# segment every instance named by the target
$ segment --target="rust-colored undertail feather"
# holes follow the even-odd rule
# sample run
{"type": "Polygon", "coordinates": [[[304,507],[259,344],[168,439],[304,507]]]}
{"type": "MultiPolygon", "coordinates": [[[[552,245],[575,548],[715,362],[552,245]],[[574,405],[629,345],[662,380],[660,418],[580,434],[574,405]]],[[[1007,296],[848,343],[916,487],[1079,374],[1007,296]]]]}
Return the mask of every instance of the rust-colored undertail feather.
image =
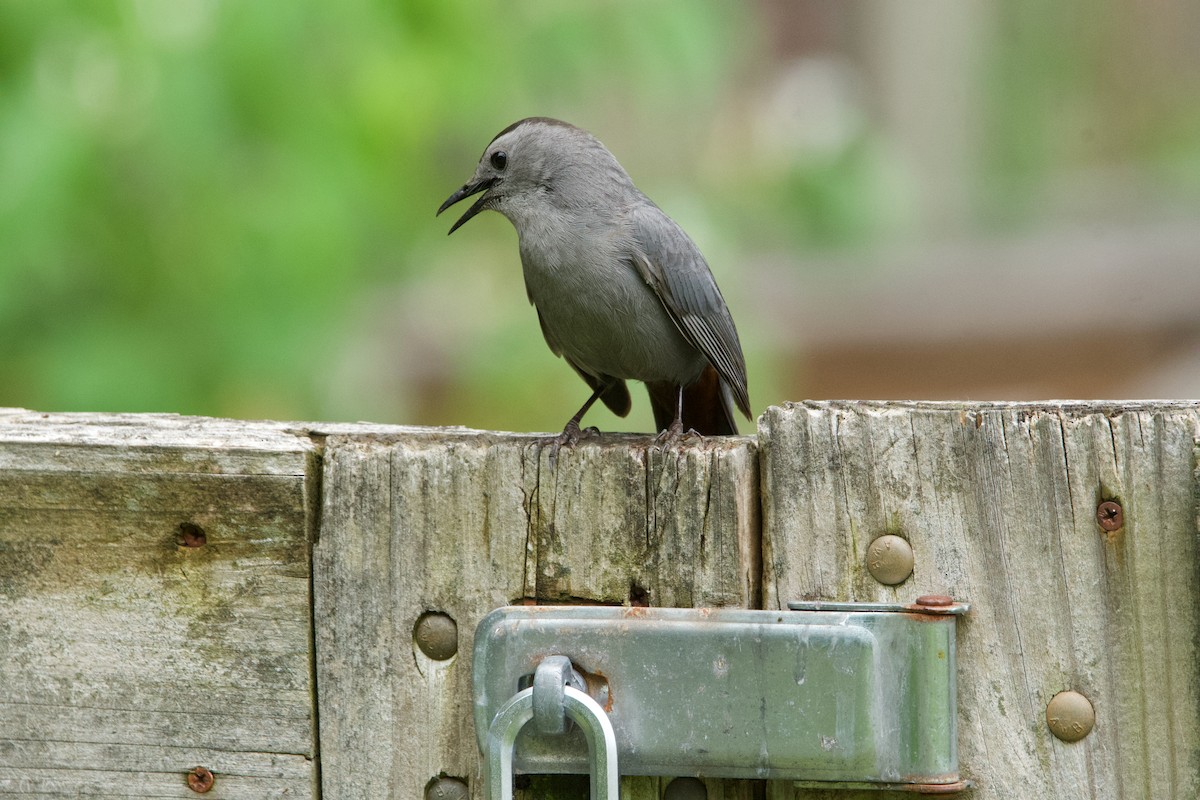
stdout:
{"type": "MultiPolygon", "coordinates": [[[[683,431],[694,430],[702,435],[732,435],[738,433],[733,413],[722,390],[718,372],[710,364],[696,382],[683,389],[683,431]]],[[[677,386],[667,382],[652,382],[646,384],[658,431],[665,430],[674,420],[677,404],[677,386]]]]}

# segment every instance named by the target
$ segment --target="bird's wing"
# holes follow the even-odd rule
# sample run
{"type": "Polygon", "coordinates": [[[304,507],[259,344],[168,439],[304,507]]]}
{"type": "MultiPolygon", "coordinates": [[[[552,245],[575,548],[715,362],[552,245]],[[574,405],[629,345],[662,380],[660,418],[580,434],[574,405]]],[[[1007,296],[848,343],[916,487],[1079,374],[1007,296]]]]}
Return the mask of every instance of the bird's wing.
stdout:
{"type": "Polygon", "coordinates": [[[629,259],[644,280],[653,288],[669,315],[686,339],[706,356],[730,390],[738,408],[749,418],[750,413],[745,364],[737,333],[731,316],[709,268],[698,248],[676,223],[656,206],[649,202],[637,205],[629,217],[636,246],[629,259]]]}

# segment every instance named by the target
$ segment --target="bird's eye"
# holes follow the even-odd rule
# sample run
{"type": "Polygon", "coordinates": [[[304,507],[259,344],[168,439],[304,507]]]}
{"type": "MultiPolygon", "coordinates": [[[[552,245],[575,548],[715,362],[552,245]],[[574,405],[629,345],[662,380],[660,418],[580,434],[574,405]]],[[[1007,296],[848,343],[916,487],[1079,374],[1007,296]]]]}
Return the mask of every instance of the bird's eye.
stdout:
{"type": "Polygon", "coordinates": [[[506,151],[499,150],[490,155],[490,163],[496,170],[503,171],[506,166],[508,157],[506,151]]]}

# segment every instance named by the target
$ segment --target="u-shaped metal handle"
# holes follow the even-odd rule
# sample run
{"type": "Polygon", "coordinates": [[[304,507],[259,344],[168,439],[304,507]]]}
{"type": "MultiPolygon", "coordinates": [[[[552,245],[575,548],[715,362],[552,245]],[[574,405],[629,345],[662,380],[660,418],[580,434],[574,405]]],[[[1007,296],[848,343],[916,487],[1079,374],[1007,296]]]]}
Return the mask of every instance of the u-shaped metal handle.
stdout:
{"type": "MultiPolygon", "coordinates": [[[[593,800],[619,800],[619,778],[614,730],[603,708],[587,694],[569,686],[564,686],[562,698],[563,711],[583,730],[589,746],[591,769],[591,792],[593,800]]],[[[513,800],[513,761],[515,740],[519,732],[534,716],[534,687],[519,692],[500,708],[488,729],[485,765],[487,797],[491,800],[513,800]]]]}

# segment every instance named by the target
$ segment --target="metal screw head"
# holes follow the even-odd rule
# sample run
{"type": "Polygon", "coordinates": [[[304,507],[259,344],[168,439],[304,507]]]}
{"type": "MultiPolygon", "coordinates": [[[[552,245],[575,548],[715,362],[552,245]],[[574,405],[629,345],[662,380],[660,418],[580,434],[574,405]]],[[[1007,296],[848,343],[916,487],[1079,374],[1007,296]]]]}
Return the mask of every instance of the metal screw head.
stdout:
{"type": "Polygon", "coordinates": [[[428,784],[425,791],[425,800],[468,800],[469,792],[467,784],[458,778],[444,777],[439,777],[428,784]]]}
{"type": "Polygon", "coordinates": [[[917,597],[915,603],[921,606],[937,608],[953,605],[954,601],[953,598],[947,595],[937,595],[931,594],[917,597]]]}
{"type": "Polygon", "coordinates": [[[202,766],[196,766],[187,775],[187,783],[190,789],[197,793],[205,793],[212,789],[215,783],[215,778],[212,772],[208,769],[202,766]]]}
{"type": "Polygon", "coordinates": [[[1105,501],[1097,507],[1096,515],[1097,521],[1101,528],[1110,532],[1122,528],[1124,523],[1122,506],[1118,503],[1114,501],[1105,501]]]}
{"type": "Polygon", "coordinates": [[[1046,719],[1051,732],[1059,739],[1066,742],[1073,742],[1081,740],[1091,732],[1095,722],[1095,713],[1091,702],[1083,695],[1074,691],[1064,691],[1055,695],[1048,704],[1046,710],[1046,719]]]}
{"type": "Polygon", "coordinates": [[[866,560],[868,571],[880,583],[890,585],[902,583],[912,574],[914,563],[913,551],[909,543],[899,536],[888,534],[879,537],[872,541],[867,550],[866,560]]]}
{"type": "Polygon", "coordinates": [[[456,654],[458,646],[456,622],[448,615],[441,612],[426,612],[419,617],[414,627],[413,637],[418,647],[429,658],[440,661],[449,659],[456,654]]]}
{"type": "Polygon", "coordinates": [[[672,780],[667,786],[663,794],[663,800],[707,800],[707,789],[705,784],[700,780],[694,777],[679,777],[672,780]]]}

